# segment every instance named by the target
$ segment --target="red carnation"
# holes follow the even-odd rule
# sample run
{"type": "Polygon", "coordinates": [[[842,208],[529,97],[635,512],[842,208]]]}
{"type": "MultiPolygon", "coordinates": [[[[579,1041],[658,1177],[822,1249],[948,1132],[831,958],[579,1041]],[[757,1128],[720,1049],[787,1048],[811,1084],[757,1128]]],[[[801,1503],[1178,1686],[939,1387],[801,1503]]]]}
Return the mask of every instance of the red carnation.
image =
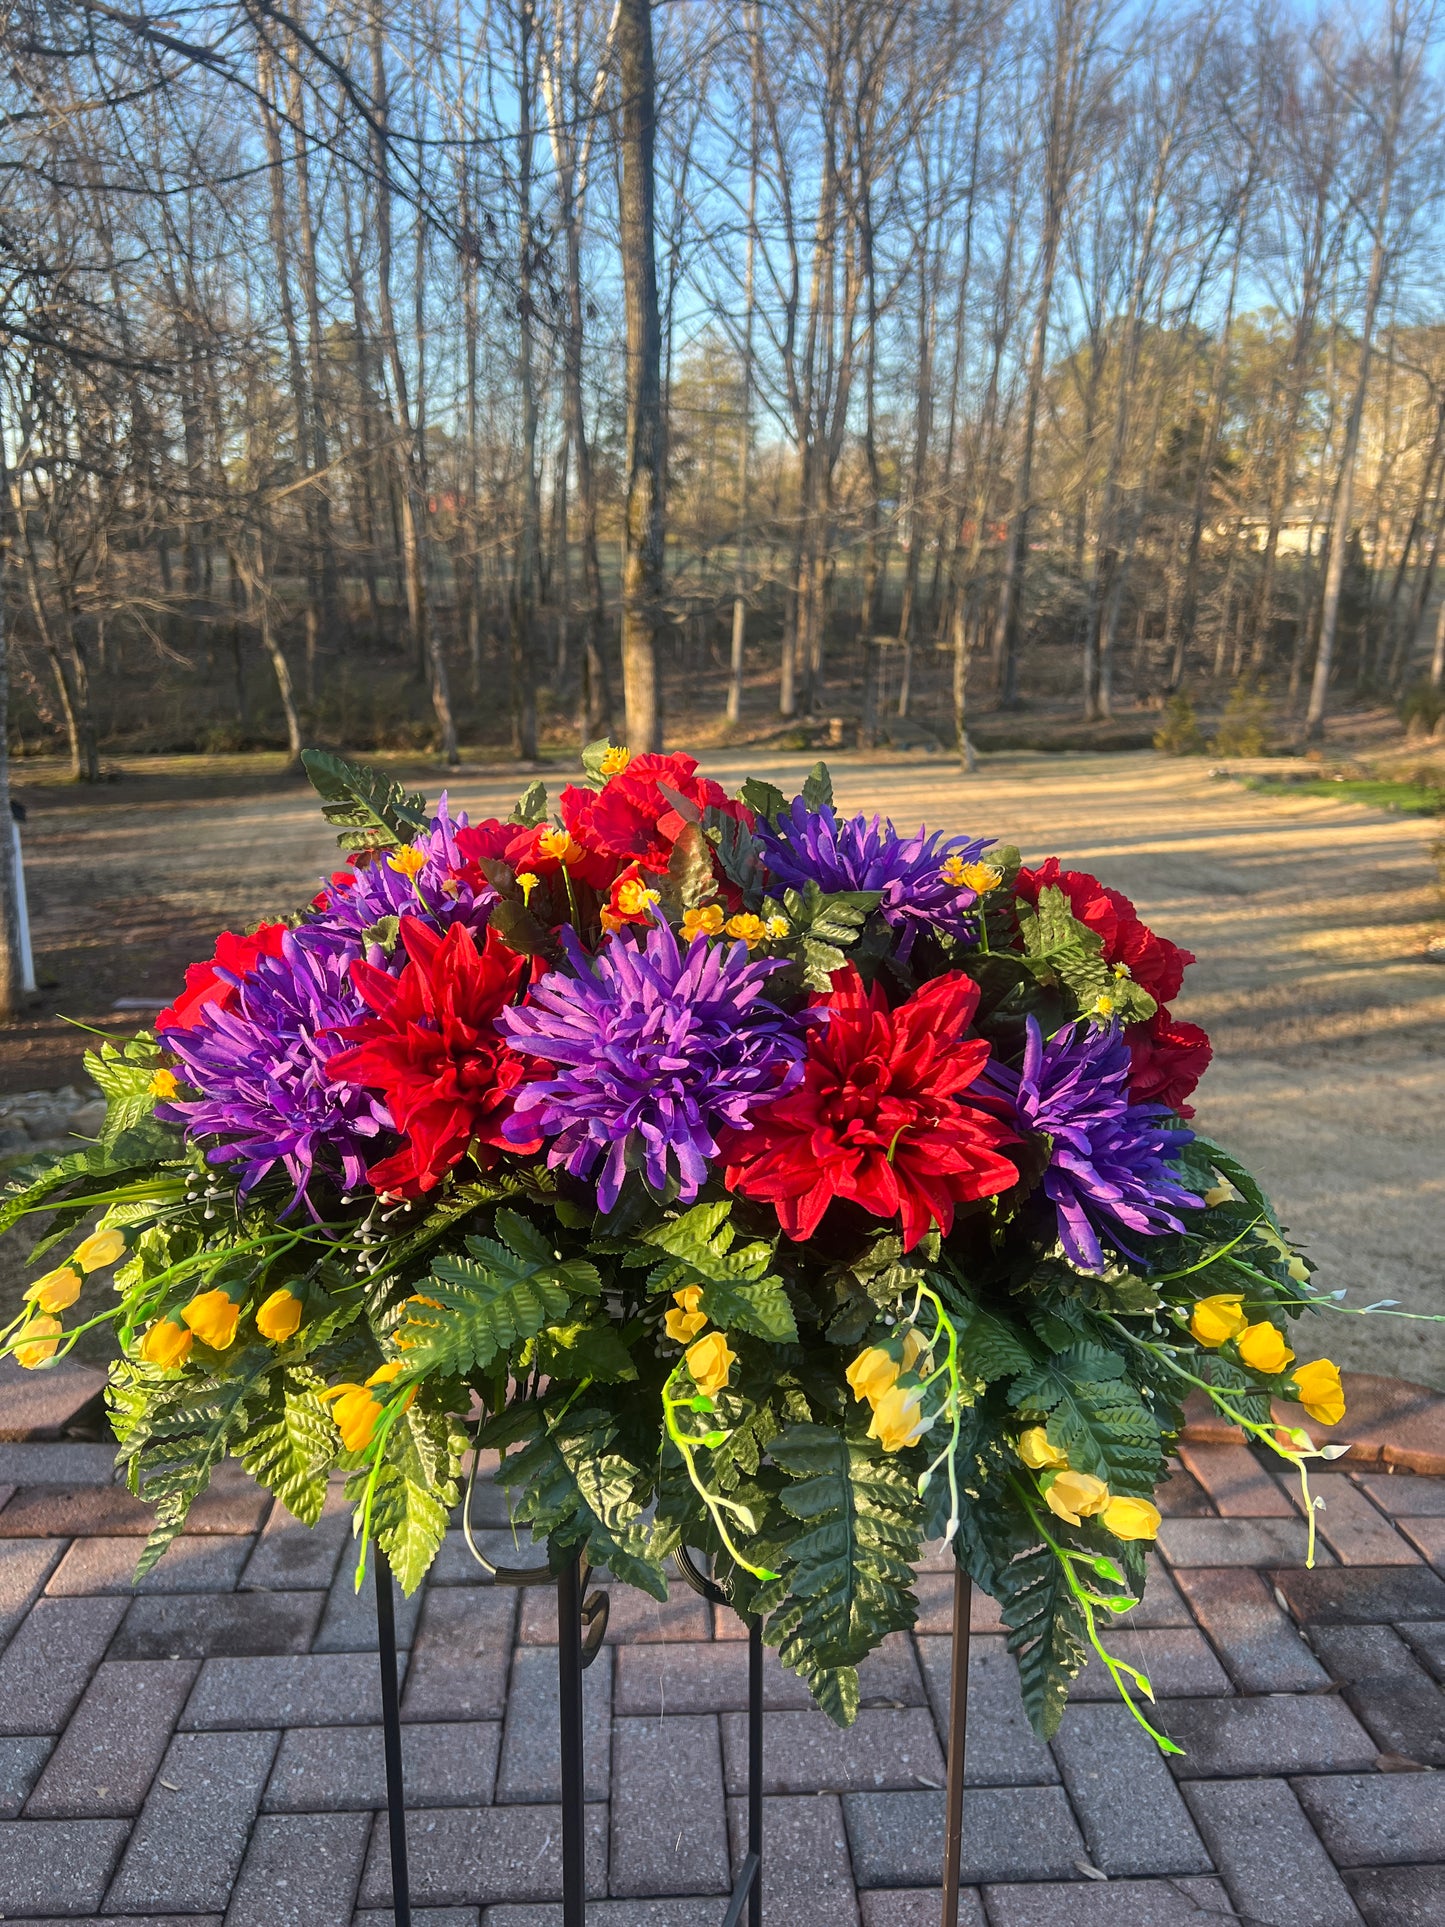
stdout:
{"type": "Polygon", "coordinates": [[[666,789],[695,807],[699,813],[714,807],[740,819],[752,821],[744,805],[730,801],[718,783],[696,776],[697,760],[683,753],[668,755],[646,753],[633,756],[622,771],[610,777],[600,792],[569,785],[559,799],[564,827],[582,846],[620,860],[637,862],[656,872],[666,871],[673,847],[687,819],[678,812],[666,789]]]}
{"type": "Polygon", "coordinates": [[[1124,1033],[1131,1054],[1130,1095],[1133,1102],[1165,1104],[1187,1119],[1194,1111],[1185,1101],[1195,1089],[1212,1058],[1212,1047],[1206,1033],[1195,1024],[1175,1019],[1162,1005],[1148,1022],[1129,1026],[1124,1033]]]}
{"type": "Polygon", "coordinates": [[[187,966],[184,992],[167,1008],[159,1013],[154,1023],[157,1033],[169,1028],[191,1029],[200,1023],[208,1008],[230,1009],[239,997],[236,986],[218,973],[223,970],[241,978],[254,969],[261,956],[279,957],[286,924],[262,924],[245,936],[226,931],[219,934],[212,959],[187,966]]]}
{"type": "Polygon", "coordinates": [[[401,1150],[369,1168],[368,1177],[379,1192],[415,1197],[432,1189],[471,1149],[484,1170],[494,1164],[501,1150],[536,1150],[541,1140],[522,1146],[503,1140],[501,1128],[513,1110],[513,1094],[525,1077],[525,1062],[504,1041],[493,1020],[516,996],[530,961],[509,949],[489,930],[481,952],[467,927],[453,924],[443,938],[419,918],[407,916],[399,928],[409,960],[397,979],[360,959],[351,964],[353,983],[376,1015],[337,1032],[355,1045],[327,1061],[328,1076],[383,1092],[395,1127],[407,1140],[401,1150]]]}
{"type": "Polygon", "coordinates": [[[1041,889],[1052,886],[1061,889],[1069,901],[1073,916],[1101,936],[1105,962],[1126,964],[1132,978],[1163,1006],[1179,994],[1185,968],[1196,960],[1192,953],[1155,934],[1138,916],[1133,902],[1121,892],[1106,886],[1089,873],[1061,870],[1057,858],[1051,857],[1036,869],[1020,869],[1014,886],[1018,897],[1036,906],[1041,889]]]}
{"type": "Polygon", "coordinates": [[[804,1081],[793,1092],[756,1113],[751,1129],[726,1133],[721,1144],[728,1188],[774,1204],[784,1232],[795,1241],[812,1236],[833,1198],[849,1198],[877,1217],[902,1219],[905,1249],[918,1243],[932,1223],[949,1232],[956,1204],[1000,1193],[1017,1181],[1017,1169],[996,1147],[1018,1140],[1000,1123],[960,1101],[959,1094],[975,1081],[990,1055],[987,1042],[963,1036],[979,1001],[978,986],[962,972],[949,973],[930,982],[894,1011],[878,984],[868,993],[854,965],[834,974],[832,994],[814,1002],[829,1012],[828,1021],[809,1036],[804,1081]]]}

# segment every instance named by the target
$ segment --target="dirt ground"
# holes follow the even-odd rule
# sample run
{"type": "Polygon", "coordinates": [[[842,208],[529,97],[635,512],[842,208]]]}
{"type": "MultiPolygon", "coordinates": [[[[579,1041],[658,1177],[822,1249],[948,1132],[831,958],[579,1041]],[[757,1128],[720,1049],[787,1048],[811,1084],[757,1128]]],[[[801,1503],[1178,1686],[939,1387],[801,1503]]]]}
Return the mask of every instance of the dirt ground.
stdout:
{"type": "MultiPolygon", "coordinates": [[[[1445,968],[1423,957],[1443,914],[1427,849],[1440,824],[1384,815],[1322,797],[1264,797],[1212,776],[1207,762],[1138,754],[1065,756],[1021,753],[990,756],[968,777],[940,757],[839,755],[832,762],[841,803],[886,812],[910,831],[919,821],[1018,843],[1029,857],[1055,852],[1131,894],[1152,923],[1199,954],[1177,1009],[1212,1032],[1218,1054],[1199,1096],[1199,1124],[1257,1171],[1322,1268],[1322,1282],[1356,1308],[1388,1296],[1413,1313],[1445,1314],[1445,968]]],[[[112,1009],[117,999],[171,996],[187,961],[207,954],[218,926],[241,927],[304,900],[334,862],[334,845],[308,788],[263,757],[218,762],[167,760],[91,793],[24,778],[26,867],[42,996],[28,1019],[0,1036],[0,1091],[77,1082],[85,1039],[64,1017],[120,1033],[144,1018],[112,1009]]],[[[1378,1316],[1335,1319],[1303,1337],[1302,1351],[1445,1388],[1445,1325],[1378,1316]]],[[[507,809],[525,778],[477,766],[452,775],[452,802],[476,813],[507,809]]],[[[810,757],[712,756],[709,771],[731,785],[750,772],[797,785],[810,757]]],[[[403,771],[419,788],[437,789],[437,771],[403,771]]]]}

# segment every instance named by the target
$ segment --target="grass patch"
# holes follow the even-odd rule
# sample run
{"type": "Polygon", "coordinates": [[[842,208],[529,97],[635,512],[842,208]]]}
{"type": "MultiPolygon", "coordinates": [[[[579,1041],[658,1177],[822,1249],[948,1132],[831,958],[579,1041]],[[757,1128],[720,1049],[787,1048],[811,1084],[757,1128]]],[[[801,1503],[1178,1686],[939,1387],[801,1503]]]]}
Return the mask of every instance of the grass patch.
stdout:
{"type": "Polygon", "coordinates": [[[1241,779],[1246,787],[1259,793],[1277,795],[1315,795],[1346,799],[1374,808],[1415,816],[1445,815],[1445,786],[1417,781],[1301,775],[1297,776],[1248,776],[1241,779]]]}

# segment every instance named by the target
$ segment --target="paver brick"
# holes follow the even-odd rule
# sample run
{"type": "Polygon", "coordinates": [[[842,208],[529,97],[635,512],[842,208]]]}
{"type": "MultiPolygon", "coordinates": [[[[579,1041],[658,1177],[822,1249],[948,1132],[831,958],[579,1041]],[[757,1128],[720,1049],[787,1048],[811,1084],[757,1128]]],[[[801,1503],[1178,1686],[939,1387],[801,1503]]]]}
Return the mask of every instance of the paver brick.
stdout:
{"type": "Polygon", "coordinates": [[[1445,1916],[1445,1864],[1396,1868],[1348,1870],[1343,1877],[1369,1927],[1436,1927],[1445,1916]]]}
{"type": "Polygon", "coordinates": [[[1445,1861],[1445,1776],[1422,1771],[1418,1773],[1307,1776],[1293,1781],[1294,1789],[1334,1860],[1340,1867],[1445,1861]]]}
{"type": "MultiPolygon", "coordinates": [[[[916,1580],[914,1590],[920,1605],[914,1631],[928,1635],[952,1635],[955,1581],[951,1575],[923,1573],[916,1580]]],[[[970,1606],[970,1628],[972,1633],[998,1633],[1004,1629],[997,1602],[976,1586],[972,1591],[970,1606]]]]}
{"type": "MultiPolygon", "coordinates": [[[[717,1897],[669,1897],[592,1902],[587,1908],[587,1927],[718,1927],[721,1909],[717,1897]]],[[[543,1903],[495,1906],[485,1910],[482,1927],[563,1927],[561,1905],[543,1903]]],[[[379,1927],[392,1927],[391,1916],[366,1916],[379,1927]]],[[[434,1919],[451,1923],[454,1916],[437,1914],[434,1919]]],[[[424,1921],[426,1916],[413,1913],[413,1921],[424,1921]]]]}
{"type": "MultiPolygon", "coordinates": [[[[1172,1567],[1270,1567],[1286,1564],[1304,1565],[1307,1552],[1308,1526],[1301,1518],[1209,1518],[1166,1520],[1160,1528],[1159,1544],[1172,1567]]],[[[1317,1548],[1317,1561],[1322,1565],[1334,1565],[1334,1556],[1325,1545],[1317,1548]]]]}
{"type": "Polygon", "coordinates": [[[1373,1766],[1377,1749],[1346,1706],[1334,1695],[1268,1695],[1222,1700],[1183,1700],[1172,1702],[1162,1723],[1169,1736],[1185,1748],[1184,1756],[1171,1759],[1173,1770],[1184,1779],[1293,1773],[1320,1769],[1344,1772],[1373,1766]]]}
{"type": "Polygon", "coordinates": [[[375,1656],[342,1654],[210,1659],[204,1663],[180,1724],[183,1731],[213,1731],[259,1727],[375,1725],[381,1718],[379,1667],[375,1656]]]}
{"type": "MultiPolygon", "coordinates": [[[[518,1646],[513,1659],[496,1792],[498,1803],[548,1803],[560,1799],[561,1781],[557,1649],[553,1647],[518,1646]]],[[[605,1801],[609,1787],[612,1651],[604,1647],[583,1676],[585,1798],[605,1801]]]]}
{"type": "Polygon", "coordinates": [[[1259,1574],[1247,1568],[1183,1568],[1175,1574],[1194,1611],[1238,1686],[1247,1693],[1319,1690],[1328,1685],[1327,1675],[1288,1616],[1280,1609],[1272,1591],[1259,1574]]]}
{"type": "MultiPolygon", "coordinates": [[[[1367,1498],[1357,1485],[1340,1472],[1311,1480],[1313,1497],[1324,1502],[1316,1508],[1317,1533],[1345,1566],[1412,1565],[1421,1556],[1367,1498]]],[[[1293,1485],[1289,1493],[1296,1506],[1302,1506],[1302,1493],[1293,1485]]]]}
{"type": "Polygon", "coordinates": [[[1284,1595],[1294,1616],[1302,1622],[1323,1624],[1362,1623],[1445,1618],[1445,1579],[1424,1565],[1414,1566],[1341,1567],[1336,1569],[1275,1571],[1268,1576],[1284,1595]]]}
{"type": "Polygon", "coordinates": [[[116,1478],[116,1447],[112,1444],[74,1442],[30,1443],[0,1443],[0,1482],[15,1486],[50,1485],[110,1485],[116,1478]]]}
{"type": "Polygon", "coordinates": [[[1028,1882],[984,1889],[991,1927],[1212,1927],[1215,1920],[1234,1918],[1223,1886],[1216,1879],[1194,1878],[1185,1880],[1112,1881],[1107,1884],[1061,1884],[1028,1882]]]}
{"type": "MultiPolygon", "coordinates": [[[[1112,1631],[1111,1644],[1120,1656],[1140,1669],[1149,1679],[1156,1697],[1160,1699],[1230,1694],[1231,1682],[1202,1634],[1195,1628],[1149,1628],[1125,1631],[1122,1627],[1112,1631]]],[[[1098,1657],[1092,1657],[1070,1686],[1069,1697],[1073,1701],[1117,1700],[1117,1686],[1098,1657]]]]}
{"type": "Polygon", "coordinates": [[[1400,1623],[1396,1628],[1415,1653],[1434,1675],[1436,1679],[1445,1682],[1445,1621],[1400,1623]]]}
{"type": "Polygon", "coordinates": [[[1243,1446],[1185,1442],[1178,1449],[1185,1466],[1207,1493],[1218,1512],[1223,1516],[1288,1518],[1294,1516],[1294,1508],[1280,1487],[1243,1446]]]}
{"type": "Polygon", "coordinates": [[[1068,1706],[1053,1744],[1073,1806],[1083,1826],[1091,1863],[1112,1877],[1208,1874],[1212,1864],[1162,1755],[1125,1706],[1117,1704],[1068,1706]]]}
{"type": "Polygon", "coordinates": [[[617,1897],[675,1892],[693,1895],[726,1893],[731,1885],[724,1810],[722,1762],[717,1719],[711,1715],[684,1715],[655,1719],[619,1719],[614,1722],[609,1889],[617,1897]]]}
{"type": "Polygon", "coordinates": [[[188,1661],[107,1661],[99,1666],[27,1804],[28,1818],[126,1817],[139,1813],[196,1676],[196,1664],[188,1661]]]}
{"type": "MultiPolygon", "coordinates": [[[[120,1486],[76,1485],[21,1485],[0,1513],[0,1537],[36,1536],[73,1537],[84,1535],[114,1535],[147,1536],[155,1521],[154,1510],[120,1486]]],[[[250,1533],[258,1531],[271,1499],[260,1488],[229,1482],[216,1482],[193,1503],[187,1518],[187,1533],[250,1533]]]]}
{"type": "Polygon", "coordinates": [[[1156,1492],[1156,1502],[1165,1517],[1182,1517],[1213,1516],[1214,1508],[1204,1487],[1181,1463],[1173,1463],[1169,1475],[1156,1492]]]}
{"type": "Polygon", "coordinates": [[[1356,1471],[1351,1474],[1361,1490],[1390,1516],[1398,1518],[1427,1517],[1445,1517],[1445,1478],[1437,1478],[1356,1471]]]}
{"type": "MultiPolygon", "coordinates": [[[[437,1907],[560,1899],[561,1889],[561,1809],[553,1804],[505,1808],[420,1810],[412,1816],[408,1839],[411,1889],[414,1904],[437,1907]]],[[[386,1815],[375,1819],[358,1905],[363,1908],[388,1907],[392,1900],[386,1815]]],[[[586,1887],[589,1897],[601,1898],[607,1889],[607,1811],[603,1805],[590,1805],[585,1812],[586,1887]]]]}
{"type": "MultiPolygon", "coordinates": [[[[938,1927],[941,1914],[941,1893],[939,1889],[917,1888],[867,1891],[858,1895],[862,1927],[938,1927]]],[[[959,1927],[986,1927],[981,1897],[975,1889],[963,1889],[959,1897],[959,1927]]]]}
{"type": "MultiPolygon", "coordinates": [[[[967,1786],[1028,1785],[1058,1783],[1058,1770],[1048,1746],[1033,1734],[1024,1710],[1016,1663],[1001,1636],[985,1635],[971,1638],[964,1779],[967,1786]]],[[[946,1751],[952,1672],[952,1640],[928,1635],[917,1639],[937,1731],[946,1751]]]]}
{"type": "MultiPolygon", "coordinates": [[[[765,1920],[793,1927],[856,1927],[858,1916],[848,1838],[839,1801],[835,1796],[825,1794],[813,1797],[783,1796],[763,1800],[763,1891],[765,1920]]],[[[729,1800],[728,1823],[733,1879],[738,1875],[747,1850],[747,1801],[729,1800]]]]}
{"type": "Polygon", "coordinates": [[[313,1528],[305,1526],[277,1500],[272,1506],[239,1582],[243,1589],[276,1590],[326,1590],[330,1585],[343,1548],[351,1537],[351,1517],[341,1480],[330,1482],[321,1517],[313,1528]]]}
{"type": "Polygon", "coordinates": [[[115,1657],[129,1659],[238,1657],[305,1653],[309,1648],[321,1614],[324,1596],[316,1593],[252,1593],[211,1594],[194,1597],[182,1593],[133,1599],[111,1649],[115,1657]]]}
{"type": "MultiPolygon", "coordinates": [[[[295,1728],[284,1733],[263,1803],[267,1812],[315,1812],[382,1808],[388,1800],[382,1734],[379,1727],[295,1728]]],[[[501,1733],[499,1722],[469,1721],[405,1724],[402,1735],[403,1771],[406,1801],[412,1807],[480,1806],[492,1803],[501,1733]]]]}
{"type": "MultiPolygon", "coordinates": [[[[412,1927],[477,1927],[480,1920],[480,1910],[476,1908],[414,1908],[411,1913],[412,1927]]],[[[390,1909],[359,1912],[353,1916],[353,1927],[394,1927],[394,1915],[390,1909]]],[[[560,1908],[555,1912],[560,1921],[560,1908]]]]}
{"type": "MultiPolygon", "coordinates": [[[[694,1641],[710,1638],[710,1616],[707,1602],[683,1581],[670,1582],[668,1600],[664,1603],[630,1587],[594,1576],[590,1589],[605,1590],[609,1596],[609,1614],[606,1641],[611,1644],[668,1641],[694,1641]]],[[[518,1639],[523,1644],[556,1644],[557,1600],[555,1587],[528,1587],[524,1592],[518,1639]]]]}
{"type": "Polygon", "coordinates": [[[1415,1760],[1424,1765],[1445,1767],[1445,1697],[1398,1633],[1389,1626],[1314,1627],[1311,1641],[1334,1679],[1344,1685],[1346,1701],[1384,1752],[1415,1760]]]}
{"type": "Polygon", "coordinates": [[[43,1769],[55,1742],[48,1736],[20,1736],[0,1739],[0,1820],[12,1819],[18,1815],[43,1769]]]}
{"type": "MultiPolygon", "coordinates": [[[[1038,1878],[1073,1879],[1086,1850],[1062,1786],[978,1789],[964,1800],[962,1873],[965,1884],[1038,1878]]],[[[942,1792],[846,1793],[842,1801],[857,1882],[861,1886],[916,1886],[940,1879],[944,1846],[944,1796],[942,1792]]]]}
{"type": "MultiPolygon", "coordinates": [[[[375,1652],[377,1645],[376,1591],[376,1560],[369,1560],[360,1593],[355,1588],[356,1555],[343,1556],[326,1598],[320,1626],[312,1642],[312,1650],[319,1652],[375,1652]]],[[[395,1632],[399,1649],[410,1649],[424,1595],[419,1587],[408,1597],[393,1578],[392,1584],[395,1632]]]]}
{"type": "Polygon", "coordinates": [[[106,1598],[61,1600],[39,1599],[0,1657],[0,1734],[59,1733],[101,1659],[126,1608],[123,1600],[106,1598]]]}
{"type": "MultiPolygon", "coordinates": [[[[945,1766],[931,1715],[924,1708],[861,1711],[853,1725],[841,1731],[820,1710],[770,1715],[764,1725],[764,1791],[777,1794],[943,1786],[945,1766]]],[[[728,1793],[742,1794],[747,1788],[747,1720],[740,1714],[724,1714],[721,1721],[728,1793]]]]}
{"type": "Polygon", "coordinates": [[[135,1575],[140,1546],[133,1536],[96,1536],[75,1539],[52,1574],[44,1590],[51,1596],[220,1593],[232,1591],[250,1553],[252,1541],[246,1536],[192,1536],[186,1533],[174,1541],[161,1561],[137,1585],[135,1575]]]}
{"type": "Polygon", "coordinates": [[[1437,1569],[1445,1569],[1445,1518],[1435,1517],[1401,1519],[1400,1529],[1415,1548],[1437,1569]]]}
{"type": "Polygon", "coordinates": [[[239,1868],[279,1739],[275,1732],[248,1732],[182,1733],[174,1737],[131,1837],[105,1906],[108,1913],[135,1913],[167,1908],[180,1913],[224,1909],[239,1868]]]}
{"type": "Polygon", "coordinates": [[[1194,1622],[1189,1610],[1172,1577],[1156,1551],[1150,1550],[1145,1557],[1145,1590],[1137,1606],[1128,1612],[1120,1615],[1114,1623],[1127,1627],[1151,1628],[1170,1627],[1192,1627],[1194,1622]]]}
{"type": "Polygon", "coordinates": [[[1276,1778],[1241,1782],[1194,1783],[1186,1788],[1186,1798],[1233,1901],[1242,1914],[1275,1927],[1361,1927],[1353,1900],[1287,1784],[1276,1778]]]}
{"type": "Polygon", "coordinates": [[[10,1638],[41,1591],[64,1550],[57,1541],[46,1539],[0,1541],[0,1648],[10,1638]]]}
{"type": "Polygon", "coordinates": [[[13,1358],[0,1359],[0,1440],[13,1441],[59,1438],[64,1429],[105,1386],[105,1372],[69,1359],[39,1371],[22,1369],[13,1358]]]}
{"type": "Polygon", "coordinates": [[[296,1815],[264,1815],[257,1820],[226,1916],[227,1927],[349,1927],[371,1828],[370,1815],[358,1811],[296,1815]]]}
{"type": "Polygon", "coordinates": [[[428,1588],[416,1632],[403,1703],[403,1717],[408,1720],[501,1719],[505,1712],[517,1599],[511,1588],[428,1588]]]}
{"type": "Polygon", "coordinates": [[[65,1918],[97,1914],[128,1829],[124,1820],[103,1819],[64,1821],[12,1821],[0,1826],[0,1915],[8,1921],[25,1914],[65,1918]]]}

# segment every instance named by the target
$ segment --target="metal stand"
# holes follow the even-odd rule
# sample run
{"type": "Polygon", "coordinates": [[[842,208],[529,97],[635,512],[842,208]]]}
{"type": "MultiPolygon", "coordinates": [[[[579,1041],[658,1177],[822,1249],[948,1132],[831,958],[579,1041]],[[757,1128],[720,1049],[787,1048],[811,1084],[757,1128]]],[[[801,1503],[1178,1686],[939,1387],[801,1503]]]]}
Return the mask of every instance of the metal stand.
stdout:
{"type": "MultiPolygon", "coordinates": [[[[762,1927],[762,1899],[761,1876],[763,1842],[763,1652],[761,1619],[749,1618],[748,1749],[748,1849],[740,1867],[722,1927],[740,1927],[746,1906],[748,1927],[762,1927]]],[[[694,1564],[689,1550],[680,1547],[673,1556],[681,1577],[703,1597],[715,1604],[728,1604],[725,1593],[694,1564]]]]}
{"type": "Polygon", "coordinates": [[[945,1854],[942,1897],[942,1927],[958,1927],[962,1857],[962,1834],[972,1585],[970,1577],[961,1570],[955,1572],[945,1818],[945,1854]]]}
{"type": "Polygon", "coordinates": [[[374,1581],[376,1600],[386,1774],[394,1919],[397,1927],[412,1927],[409,1883],[392,1572],[387,1557],[376,1545],[374,1581]]]}

